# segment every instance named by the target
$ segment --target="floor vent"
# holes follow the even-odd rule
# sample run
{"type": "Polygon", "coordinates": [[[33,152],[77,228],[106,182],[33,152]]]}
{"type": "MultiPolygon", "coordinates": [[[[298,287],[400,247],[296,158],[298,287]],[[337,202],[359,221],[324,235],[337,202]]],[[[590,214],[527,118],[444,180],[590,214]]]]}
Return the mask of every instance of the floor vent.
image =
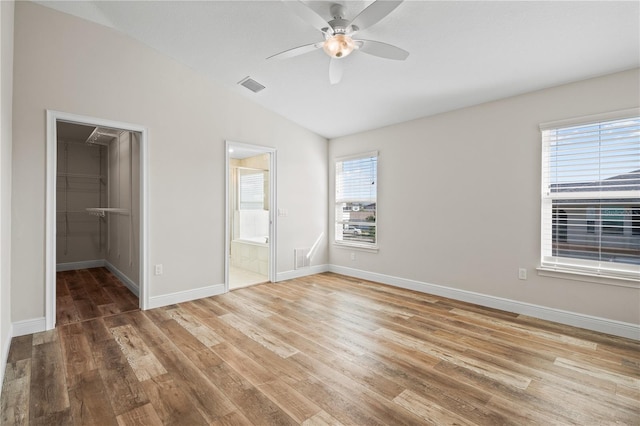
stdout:
{"type": "Polygon", "coordinates": [[[310,249],[308,248],[301,248],[297,249],[294,249],[295,259],[295,269],[305,268],[310,266],[310,260],[308,256],[310,249]]]}

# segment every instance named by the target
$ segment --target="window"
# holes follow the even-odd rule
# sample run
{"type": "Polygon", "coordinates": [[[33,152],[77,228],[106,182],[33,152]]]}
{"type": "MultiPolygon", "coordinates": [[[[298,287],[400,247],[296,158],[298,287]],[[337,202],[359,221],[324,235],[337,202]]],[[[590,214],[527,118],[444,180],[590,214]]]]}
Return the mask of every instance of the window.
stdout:
{"type": "Polygon", "coordinates": [[[640,280],[640,231],[637,214],[640,208],[640,117],[635,109],[632,116],[628,112],[613,116],[580,122],[541,125],[543,149],[542,180],[542,268],[585,274],[640,280]]]}
{"type": "Polygon", "coordinates": [[[239,169],[239,210],[260,210],[264,209],[265,193],[265,181],[264,176],[266,172],[261,170],[247,169],[239,169]]]}
{"type": "Polygon", "coordinates": [[[269,233],[269,172],[265,170],[237,167],[237,210],[234,214],[233,219],[233,238],[238,239],[254,241],[258,240],[264,242],[269,233]]]}
{"type": "Polygon", "coordinates": [[[335,172],[336,192],[335,227],[335,243],[340,244],[371,248],[377,248],[377,151],[352,157],[337,159],[335,172]]]}

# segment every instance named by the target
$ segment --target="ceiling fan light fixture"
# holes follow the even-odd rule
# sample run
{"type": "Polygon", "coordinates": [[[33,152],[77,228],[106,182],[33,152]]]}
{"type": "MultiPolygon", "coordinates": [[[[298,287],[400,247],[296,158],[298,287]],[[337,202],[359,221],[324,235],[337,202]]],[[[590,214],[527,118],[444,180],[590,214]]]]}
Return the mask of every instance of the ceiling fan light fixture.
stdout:
{"type": "Polygon", "coordinates": [[[350,36],[342,34],[336,34],[326,40],[323,44],[323,49],[327,55],[333,58],[342,58],[347,56],[356,48],[356,44],[350,36]]]}

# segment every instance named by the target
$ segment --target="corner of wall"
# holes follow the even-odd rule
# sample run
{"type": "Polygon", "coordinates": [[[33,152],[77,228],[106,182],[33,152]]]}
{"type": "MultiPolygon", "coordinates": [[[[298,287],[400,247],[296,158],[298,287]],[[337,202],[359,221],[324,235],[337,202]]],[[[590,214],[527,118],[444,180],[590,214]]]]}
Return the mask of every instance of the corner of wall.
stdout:
{"type": "Polygon", "coordinates": [[[13,332],[11,321],[11,196],[12,150],[13,136],[12,132],[13,82],[14,9],[15,5],[13,1],[0,1],[0,8],[0,352],[0,385],[3,381],[13,332]]]}

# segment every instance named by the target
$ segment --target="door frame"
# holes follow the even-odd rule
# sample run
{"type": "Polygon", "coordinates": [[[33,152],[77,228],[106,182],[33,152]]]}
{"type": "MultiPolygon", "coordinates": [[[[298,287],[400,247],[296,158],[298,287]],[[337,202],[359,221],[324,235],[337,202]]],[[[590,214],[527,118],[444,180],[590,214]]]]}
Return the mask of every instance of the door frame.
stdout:
{"type": "Polygon", "coordinates": [[[229,213],[230,209],[230,186],[232,183],[230,179],[230,161],[232,157],[230,154],[230,149],[235,148],[255,151],[256,155],[263,154],[269,154],[269,244],[268,280],[271,282],[276,282],[277,273],[276,269],[277,225],[276,221],[277,203],[276,174],[277,176],[277,161],[276,157],[277,151],[275,148],[226,140],[225,147],[225,249],[224,253],[225,277],[225,293],[229,291],[229,261],[231,252],[230,237],[231,218],[229,213]]]}
{"type": "Polygon", "coordinates": [[[143,310],[148,309],[149,305],[148,276],[148,156],[148,129],[140,125],[51,110],[46,110],[46,206],[45,239],[45,314],[46,331],[55,328],[56,312],[56,221],[56,191],[57,169],[57,132],[56,123],[60,121],[78,124],[107,127],[140,133],[140,151],[139,155],[140,167],[140,196],[139,239],[140,243],[139,252],[139,275],[138,279],[139,295],[139,307],[143,310]]]}

